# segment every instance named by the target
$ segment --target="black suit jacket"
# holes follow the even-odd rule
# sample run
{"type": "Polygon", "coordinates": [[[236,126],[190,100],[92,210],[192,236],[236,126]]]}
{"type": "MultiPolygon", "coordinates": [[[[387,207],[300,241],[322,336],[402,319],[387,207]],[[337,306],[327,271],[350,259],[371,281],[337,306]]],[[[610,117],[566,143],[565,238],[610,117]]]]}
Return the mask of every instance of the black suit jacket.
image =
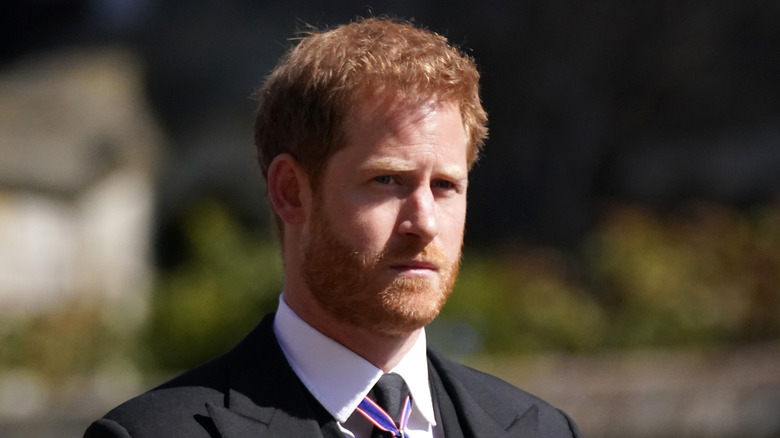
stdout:
{"type": "MultiPolygon", "coordinates": [[[[84,438],[120,437],[127,438],[175,437],[204,438],[322,437],[324,410],[308,392],[289,365],[278,344],[272,328],[273,316],[269,314],[246,338],[227,354],[180,376],[115,408],[88,428],[84,438]]],[[[429,370],[438,419],[447,438],[459,436],[484,438],[501,437],[543,438],[580,437],[577,427],[563,412],[497,378],[452,362],[433,350],[428,350],[429,370]]]]}

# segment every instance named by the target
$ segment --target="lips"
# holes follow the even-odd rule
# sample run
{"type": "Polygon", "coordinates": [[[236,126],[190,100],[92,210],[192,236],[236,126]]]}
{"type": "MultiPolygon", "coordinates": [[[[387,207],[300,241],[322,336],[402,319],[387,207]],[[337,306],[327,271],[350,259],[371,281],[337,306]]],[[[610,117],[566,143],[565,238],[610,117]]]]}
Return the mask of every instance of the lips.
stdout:
{"type": "Polygon", "coordinates": [[[397,270],[404,271],[420,271],[418,272],[430,271],[435,272],[439,270],[439,264],[435,262],[431,261],[425,261],[411,260],[392,264],[390,267],[397,270]]]}

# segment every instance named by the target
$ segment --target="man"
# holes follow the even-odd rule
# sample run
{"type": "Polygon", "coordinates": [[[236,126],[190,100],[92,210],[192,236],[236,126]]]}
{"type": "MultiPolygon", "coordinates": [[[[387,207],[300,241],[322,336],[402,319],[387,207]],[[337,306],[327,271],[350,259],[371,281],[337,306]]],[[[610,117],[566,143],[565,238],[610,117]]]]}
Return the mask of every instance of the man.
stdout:
{"type": "Polygon", "coordinates": [[[276,315],[267,316],[233,351],[114,409],[87,430],[85,437],[363,437],[388,436],[425,437],[579,437],[576,427],[564,413],[498,379],[451,362],[426,346],[424,327],[436,317],[453,286],[458,270],[464,229],[468,172],[486,136],[486,117],[479,100],[477,71],[472,61],[436,34],[393,20],[367,19],[305,37],[286,55],[260,91],[255,138],[282,245],[284,289],[276,315]]]}

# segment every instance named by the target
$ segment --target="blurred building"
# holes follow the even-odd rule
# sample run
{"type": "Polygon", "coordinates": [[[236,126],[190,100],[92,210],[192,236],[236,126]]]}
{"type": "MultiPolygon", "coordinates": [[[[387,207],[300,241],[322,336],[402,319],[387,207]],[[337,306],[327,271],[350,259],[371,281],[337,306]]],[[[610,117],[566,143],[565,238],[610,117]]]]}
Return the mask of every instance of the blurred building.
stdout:
{"type": "Polygon", "coordinates": [[[150,275],[149,250],[152,219],[154,173],[162,138],[145,104],[139,62],[130,54],[117,49],[105,48],[61,51],[20,59],[0,72],[0,308],[4,314],[40,310],[73,301],[93,301],[129,309],[143,309],[145,287],[150,275]]]}

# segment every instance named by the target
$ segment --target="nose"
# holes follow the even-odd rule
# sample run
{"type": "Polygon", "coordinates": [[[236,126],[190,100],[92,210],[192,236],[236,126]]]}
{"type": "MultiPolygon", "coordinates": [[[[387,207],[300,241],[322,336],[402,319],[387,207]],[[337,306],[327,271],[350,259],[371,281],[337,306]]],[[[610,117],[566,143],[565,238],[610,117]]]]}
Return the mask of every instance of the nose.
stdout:
{"type": "Polygon", "coordinates": [[[430,187],[422,186],[413,191],[403,202],[400,213],[398,228],[399,234],[410,236],[415,236],[425,243],[432,241],[439,233],[439,225],[437,219],[436,202],[430,187]]]}

